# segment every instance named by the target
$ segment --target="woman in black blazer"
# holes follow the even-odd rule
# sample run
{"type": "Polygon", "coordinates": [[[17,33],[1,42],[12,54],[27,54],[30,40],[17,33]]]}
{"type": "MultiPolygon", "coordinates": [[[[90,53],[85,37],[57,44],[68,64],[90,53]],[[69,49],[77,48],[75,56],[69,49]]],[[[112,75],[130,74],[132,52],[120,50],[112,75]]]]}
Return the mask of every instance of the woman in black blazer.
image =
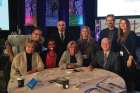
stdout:
{"type": "Polygon", "coordinates": [[[130,23],[128,19],[124,18],[121,18],[119,24],[118,38],[117,41],[120,48],[120,52],[122,67],[122,75],[126,81],[127,85],[128,85],[128,89],[134,89],[134,84],[133,82],[135,77],[134,73],[135,71],[134,66],[135,68],[135,63],[133,60],[132,62],[133,58],[135,59],[136,42],[136,35],[133,30],[132,32],[130,28],[130,23]]]}

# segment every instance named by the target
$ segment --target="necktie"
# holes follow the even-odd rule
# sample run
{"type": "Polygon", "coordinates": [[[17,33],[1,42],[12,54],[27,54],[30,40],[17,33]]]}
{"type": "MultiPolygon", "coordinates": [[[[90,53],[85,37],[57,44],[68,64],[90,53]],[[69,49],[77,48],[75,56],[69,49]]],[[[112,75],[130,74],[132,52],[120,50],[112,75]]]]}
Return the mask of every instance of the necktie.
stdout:
{"type": "Polygon", "coordinates": [[[107,61],[107,53],[104,53],[104,67],[106,67],[107,61]]]}
{"type": "Polygon", "coordinates": [[[62,32],[61,33],[61,40],[64,40],[64,36],[62,32]]]}

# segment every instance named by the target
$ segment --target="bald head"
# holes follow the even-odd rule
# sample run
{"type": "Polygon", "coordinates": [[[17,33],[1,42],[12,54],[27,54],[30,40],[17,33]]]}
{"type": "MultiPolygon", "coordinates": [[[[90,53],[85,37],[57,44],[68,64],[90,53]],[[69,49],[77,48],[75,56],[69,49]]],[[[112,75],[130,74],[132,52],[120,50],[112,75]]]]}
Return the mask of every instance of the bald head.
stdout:
{"type": "Polygon", "coordinates": [[[106,37],[102,39],[101,42],[101,47],[103,51],[109,51],[111,46],[111,43],[109,38],[106,37]]]}

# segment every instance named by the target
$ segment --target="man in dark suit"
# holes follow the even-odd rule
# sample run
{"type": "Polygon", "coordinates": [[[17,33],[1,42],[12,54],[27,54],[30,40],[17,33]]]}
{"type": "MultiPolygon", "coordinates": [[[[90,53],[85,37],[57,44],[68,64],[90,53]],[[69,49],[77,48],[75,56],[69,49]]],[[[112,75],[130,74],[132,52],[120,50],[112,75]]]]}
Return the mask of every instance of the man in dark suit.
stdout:
{"type": "Polygon", "coordinates": [[[58,20],[57,27],[58,30],[53,32],[49,34],[47,38],[51,38],[52,39],[53,38],[55,40],[56,44],[56,49],[58,57],[57,64],[58,67],[58,63],[62,54],[64,51],[65,50],[66,50],[67,43],[71,40],[72,40],[72,38],[69,31],[66,31],[66,26],[65,21],[61,20],[59,22],[58,20]]]}
{"type": "Polygon", "coordinates": [[[119,54],[115,52],[111,51],[110,47],[111,49],[111,42],[109,38],[106,37],[102,39],[101,42],[101,48],[103,49],[97,52],[94,60],[88,68],[90,70],[92,70],[94,67],[101,68],[114,72],[118,74],[120,74],[120,69],[121,71],[120,66],[119,54]]]}
{"type": "Polygon", "coordinates": [[[109,37],[111,41],[111,50],[115,52],[118,52],[119,51],[117,47],[117,38],[118,28],[115,27],[115,16],[111,14],[109,15],[107,15],[106,18],[106,22],[107,28],[103,29],[100,34],[99,46],[101,42],[101,40],[105,37],[109,37]]]}

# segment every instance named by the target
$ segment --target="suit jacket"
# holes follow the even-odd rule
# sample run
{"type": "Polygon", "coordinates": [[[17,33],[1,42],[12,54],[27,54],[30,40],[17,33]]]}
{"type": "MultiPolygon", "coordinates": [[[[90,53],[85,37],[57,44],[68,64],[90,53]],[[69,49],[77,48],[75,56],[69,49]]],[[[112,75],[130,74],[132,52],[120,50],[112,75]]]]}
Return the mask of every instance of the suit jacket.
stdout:
{"type": "Polygon", "coordinates": [[[120,67],[121,69],[120,64],[119,54],[111,51],[110,52],[108,56],[106,65],[104,66],[105,61],[104,60],[104,55],[103,51],[98,51],[96,55],[94,60],[91,65],[94,67],[102,68],[108,70],[119,74],[120,72],[120,67]]]}
{"type": "MultiPolygon", "coordinates": [[[[14,93],[12,92],[13,90],[17,85],[15,85],[16,83],[14,82],[16,82],[18,77],[27,75],[27,62],[26,53],[24,52],[22,52],[18,54],[14,57],[11,68],[10,79],[8,86],[8,93],[14,93]]],[[[36,70],[40,71],[44,69],[44,64],[43,66],[42,60],[38,54],[36,53],[35,52],[32,56],[32,69],[38,69],[36,70]]]]}
{"type": "MultiPolygon", "coordinates": [[[[64,53],[63,53],[59,63],[59,67],[62,68],[60,67],[65,68],[66,68],[67,64],[71,63],[70,62],[70,55],[68,51],[64,51],[64,53]]],[[[76,65],[78,66],[82,66],[83,61],[82,56],[79,50],[75,55],[76,61],[77,61],[76,65]]]]}

